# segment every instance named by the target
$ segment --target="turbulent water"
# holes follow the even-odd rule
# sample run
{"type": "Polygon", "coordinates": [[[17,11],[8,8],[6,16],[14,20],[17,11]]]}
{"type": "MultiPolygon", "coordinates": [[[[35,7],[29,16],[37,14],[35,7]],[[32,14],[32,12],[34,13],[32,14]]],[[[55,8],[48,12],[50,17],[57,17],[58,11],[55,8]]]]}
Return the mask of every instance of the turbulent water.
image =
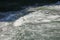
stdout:
{"type": "Polygon", "coordinates": [[[25,9],[20,11],[6,12],[4,13],[0,12],[1,16],[2,15],[4,14],[5,16],[2,18],[0,18],[0,40],[60,40],[60,5],[56,5],[60,3],[59,2],[57,3],[52,5],[48,5],[36,7],[32,6],[34,7],[30,6],[29,7],[25,9]],[[2,14],[1,14],[1,13],[2,13],[2,14]]]}

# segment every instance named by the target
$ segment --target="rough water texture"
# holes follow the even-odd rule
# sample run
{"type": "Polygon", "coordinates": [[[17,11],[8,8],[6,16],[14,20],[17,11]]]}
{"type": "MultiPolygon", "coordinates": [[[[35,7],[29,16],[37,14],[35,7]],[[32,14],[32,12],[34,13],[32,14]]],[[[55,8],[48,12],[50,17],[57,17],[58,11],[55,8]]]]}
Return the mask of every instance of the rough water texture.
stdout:
{"type": "Polygon", "coordinates": [[[60,5],[51,5],[47,6],[48,5],[41,7],[35,7],[37,8],[31,7],[27,8],[21,11],[11,12],[6,12],[7,17],[6,15],[4,18],[0,19],[0,40],[60,40],[60,5]],[[46,7],[48,9],[43,9],[46,7]],[[10,13],[9,15],[7,14],[10,13]]]}

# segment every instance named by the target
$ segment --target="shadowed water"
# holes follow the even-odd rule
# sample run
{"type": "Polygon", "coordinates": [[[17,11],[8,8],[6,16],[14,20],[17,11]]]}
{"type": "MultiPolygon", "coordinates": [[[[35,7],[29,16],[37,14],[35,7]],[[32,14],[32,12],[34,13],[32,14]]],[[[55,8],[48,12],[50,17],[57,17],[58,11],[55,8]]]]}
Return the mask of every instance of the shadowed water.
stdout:
{"type": "Polygon", "coordinates": [[[38,6],[40,7],[36,6],[37,7],[32,6],[34,7],[30,6],[25,9],[20,11],[6,12],[2,13],[3,12],[1,12],[0,11],[0,15],[1,13],[5,15],[4,17],[0,18],[0,40],[60,40],[60,6],[58,5],[47,5],[43,6],[38,6]],[[5,13],[7,13],[5,14],[4,13],[5,13]]]}

